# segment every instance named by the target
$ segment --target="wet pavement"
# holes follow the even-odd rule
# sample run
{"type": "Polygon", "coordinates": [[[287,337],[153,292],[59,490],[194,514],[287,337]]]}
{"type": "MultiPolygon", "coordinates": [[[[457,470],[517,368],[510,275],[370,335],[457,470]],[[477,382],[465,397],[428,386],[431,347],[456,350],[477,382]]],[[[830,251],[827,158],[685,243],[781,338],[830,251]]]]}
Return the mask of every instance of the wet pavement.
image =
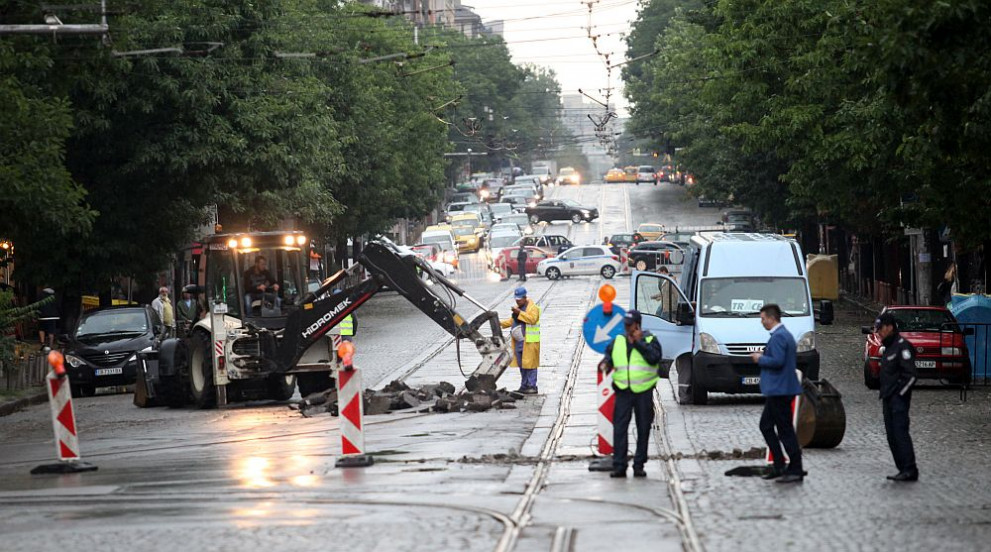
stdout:
{"type": "MultiPolygon", "coordinates": [[[[912,487],[894,487],[882,477],[892,471],[876,398],[859,382],[860,324],[867,318],[852,309],[839,309],[836,325],[819,329],[823,374],[843,392],[848,420],[847,437],[838,449],[806,451],[809,477],[802,486],[787,489],[755,479],[724,477],[725,470],[759,460],[705,460],[706,452],[764,446],[756,427],[761,405],[759,397],[714,396],[710,407],[675,405],[669,383],[659,385],[662,413],[655,428],[647,479],[614,480],[587,470],[595,434],[595,366],[600,358],[580,341],[581,319],[602,279],[597,276],[550,281],[532,277],[525,286],[543,307],[540,394],[517,402],[517,409],[455,414],[397,413],[366,417],[367,448],[376,458],[374,467],[342,470],[333,466],[341,449],[337,418],[324,413],[305,419],[282,403],[254,403],[210,411],[134,408],[128,394],[102,395],[75,401],[83,458],[99,466],[96,472],[63,476],[30,476],[32,466],[52,461],[54,449],[46,404],[0,419],[0,531],[3,551],[59,551],[68,545],[83,550],[254,550],[316,548],[336,550],[685,550],[687,520],[707,550],[980,549],[991,539],[991,499],[987,499],[989,398],[986,388],[978,388],[964,404],[955,390],[927,389],[915,395],[913,425],[924,479],[912,487]],[[667,453],[679,453],[685,458],[667,463],[667,453]]],[[[462,343],[460,360],[447,335],[393,292],[376,296],[358,312],[357,361],[366,387],[378,387],[403,376],[410,385],[448,381],[458,386],[479,360],[473,346],[462,343]]],[[[576,244],[599,244],[607,234],[632,230],[643,221],[669,225],[714,225],[720,211],[697,208],[678,186],[593,185],[554,189],[554,195],[598,206],[604,218],[590,224],[552,224],[542,231],[568,235],[576,244]]],[[[476,300],[508,316],[515,281],[502,282],[486,271],[483,254],[464,255],[458,280],[476,300]]],[[[630,279],[617,276],[618,303],[627,303],[630,279]]],[[[516,389],[520,374],[509,368],[499,384],[516,389]]],[[[458,304],[469,316],[476,310],[463,300],[458,304]]]]}

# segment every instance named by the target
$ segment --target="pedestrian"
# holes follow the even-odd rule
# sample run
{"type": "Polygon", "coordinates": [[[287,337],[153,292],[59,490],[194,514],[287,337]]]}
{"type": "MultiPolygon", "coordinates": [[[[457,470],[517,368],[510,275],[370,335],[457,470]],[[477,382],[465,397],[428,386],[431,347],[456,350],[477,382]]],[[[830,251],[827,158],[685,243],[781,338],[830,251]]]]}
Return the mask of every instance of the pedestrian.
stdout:
{"type": "Polygon", "coordinates": [[[175,311],[177,324],[182,330],[182,334],[186,335],[195,323],[199,320],[202,315],[200,303],[192,295],[189,286],[185,286],[182,291],[182,298],[176,306],[175,311]]]}
{"type": "Polygon", "coordinates": [[[796,341],[793,336],[781,322],[781,311],[777,304],[766,304],[760,310],[760,319],[763,326],[771,334],[763,353],[754,353],[749,356],[760,366],[760,389],[766,400],[759,425],[773,459],[772,471],[762,477],[768,480],[777,479],[779,483],[794,483],[803,481],[805,473],[802,465],[801,450],[792,421],[791,406],[793,399],[803,392],[797,365],[796,341]],[[786,467],[782,450],[782,444],[790,460],[786,467]]]}
{"type": "Polygon", "coordinates": [[[914,346],[899,334],[897,319],[890,313],[884,313],[879,318],[876,324],[882,344],[880,366],[880,394],[885,429],[889,446],[898,471],[896,475],[888,476],[889,480],[900,482],[910,482],[917,481],[919,477],[912,440],[909,431],[910,421],[909,417],[912,389],[916,381],[915,357],[916,353],[914,346]]]}
{"type": "Polygon", "coordinates": [[[39,334],[40,349],[50,348],[54,347],[57,325],[60,317],[54,291],[51,287],[47,287],[42,290],[42,301],[48,300],[38,308],[39,334]]]}
{"type": "Polygon", "coordinates": [[[523,287],[519,287],[514,291],[515,304],[512,308],[512,318],[501,320],[501,328],[511,328],[510,332],[513,355],[511,366],[519,367],[521,375],[521,385],[518,391],[525,394],[538,394],[537,371],[539,366],[540,344],[540,320],[541,312],[539,306],[527,298],[527,290],[523,287]]]}
{"type": "Polygon", "coordinates": [[[527,280],[526,273],[527,273],[526,266],[527,259],[528,253],[524,244],[521,242],[518,249],[517,254],[517,260],[519,277],[519,281],[525,282],[527,280]]]}
{"type": "Polygon", "coordinates": [[[957,266],[955,262],[951,262],[944,274],[944,278],[937,287],[936,291],[937,305],[949,307],[953,297],[958,291],[957,266]]]}
{"type": "Polygon", "coordinates": [[[167,337],[174,335],[174,331],[175,319],[174,312],[169,295],[169,288],[165,286],[159,287],[159,295],[152,301],[151,305],[159,317],[160,322],[164,325],[165,335],[167,337]]]}
{"type": "Polygon", "coordinates": [[[633,463],[634,477],[646,477],[644,466],[647,460],[650,431],[654,419],[653,390],[660,377],[668,377],[661,372],[662,351],[660,341],[649,332],[642,330],[642,314],[635,310],[630,310],[624,316],[624,335],[618,335],[606,349],[605,356],[598,366],[601,371],[612,374],[612,386],[615,392],[615,398],[613,419],[614,429],[613,442],[614,446],[613,467],[610,478],[626,478],[628,450],[628,435],[631,418],[636,418],[637,440],[633,463]]]}
{"type": "MultiPolygon", "coordinates": [[[[658,293],[652,296],[651,299],[660,302],[655,312],[656,315],[668,321],[673,321],[674,313],[673,307],[676,302],[673,289],[670,280],[661,277],[658,281],[658,293]]],[[[657,273],[663,276],[669,276],[669,272],[667,266],[661,266],[657,268],[657,273]]]]}

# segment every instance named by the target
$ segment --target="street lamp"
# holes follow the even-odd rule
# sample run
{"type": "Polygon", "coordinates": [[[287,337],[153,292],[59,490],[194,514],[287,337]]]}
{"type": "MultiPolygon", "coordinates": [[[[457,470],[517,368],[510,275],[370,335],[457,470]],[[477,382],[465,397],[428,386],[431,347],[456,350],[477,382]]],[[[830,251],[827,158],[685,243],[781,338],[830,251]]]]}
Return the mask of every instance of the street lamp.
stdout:
{"type": "Polygon", "coordinates": [[[472,173],[471,166],[471,159],[472,149],[468,147],[467,151],[468,165],[468,179],[470,183],[471,181],[471,177],[472,173]]]}

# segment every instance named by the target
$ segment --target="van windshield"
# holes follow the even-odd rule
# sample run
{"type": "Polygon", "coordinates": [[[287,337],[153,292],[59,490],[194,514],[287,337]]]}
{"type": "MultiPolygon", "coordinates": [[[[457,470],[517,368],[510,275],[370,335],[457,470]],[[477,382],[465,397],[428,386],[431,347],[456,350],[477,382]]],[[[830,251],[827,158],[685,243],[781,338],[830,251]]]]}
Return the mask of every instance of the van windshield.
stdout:
{"type": "Polygon", "coordinates": [[[454,248],[450,235],[440,234],[436,234],[434,235],[425,235],[421,238],[421,242],[425,244],[435,244],[445,251],[453,250],[454,248]]]}
{"type": "Polygon", "coordinates": [[[784,316],[808,316],[811,312],[809,299],[805,280],[801,278],[761,277],[745,277],[741,278],[708,278],[701,282],[699,314],[704,317],[735,317],[758,318],[760,309],[766,304],[777,304],[781,309],[784,316]]]}

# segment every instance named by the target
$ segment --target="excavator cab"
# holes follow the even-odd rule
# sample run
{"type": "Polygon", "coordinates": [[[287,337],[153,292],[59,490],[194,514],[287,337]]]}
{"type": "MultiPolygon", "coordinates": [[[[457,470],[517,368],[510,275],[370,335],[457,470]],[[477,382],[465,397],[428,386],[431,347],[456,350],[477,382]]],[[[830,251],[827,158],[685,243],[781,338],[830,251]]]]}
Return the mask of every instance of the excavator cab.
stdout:
{"type": "Polygon", "coordinates": [[[205,263],[205,280],[203,286],[208,304],[219,302],[226,303],[229,316],[240,319],[246,324],[272,329],[284,327],[288,315],[299,307],[301,298],[306,294],[306,269],[308,265],[308,240],[301,232],[256,232],[241,234],[224,234],[208,237],[203,244],[203,259],[205,263]]]}

